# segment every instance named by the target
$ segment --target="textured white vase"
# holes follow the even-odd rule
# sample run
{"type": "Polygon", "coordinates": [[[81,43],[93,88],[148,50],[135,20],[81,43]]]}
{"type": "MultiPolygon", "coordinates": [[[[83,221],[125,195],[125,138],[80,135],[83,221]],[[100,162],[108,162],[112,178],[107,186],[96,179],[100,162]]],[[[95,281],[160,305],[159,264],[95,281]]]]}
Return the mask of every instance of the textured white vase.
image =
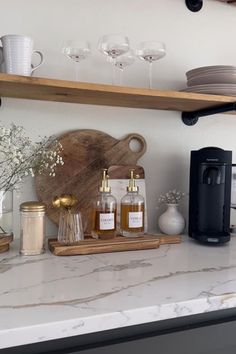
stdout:
{"type": "Polygon", "coordinates": [[[167,210],[159,217],[158,221],[158,225],[161,231],[166,234],[171,235],[177,235],[182,233],[184,229],[185,225],[185,220],[181,213],[178,210],[178,204],[167,204],[167,210]]]}

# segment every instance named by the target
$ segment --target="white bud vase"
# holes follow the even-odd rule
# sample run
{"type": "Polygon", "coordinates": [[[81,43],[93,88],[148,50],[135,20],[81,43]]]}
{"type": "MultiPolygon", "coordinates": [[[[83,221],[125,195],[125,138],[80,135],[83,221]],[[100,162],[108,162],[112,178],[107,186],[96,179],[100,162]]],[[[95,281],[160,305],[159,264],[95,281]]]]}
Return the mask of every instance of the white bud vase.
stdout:
{"type": "Polygon", "coordinates": [[[158,225],[161,231],[166,234],[169,235],[177,235],[182,233],[184,229],[185,225],[185,220],[181,213],[178,210],[178,204],[167,204],[167,210],[159,217],[158,221],[158,225]]]}

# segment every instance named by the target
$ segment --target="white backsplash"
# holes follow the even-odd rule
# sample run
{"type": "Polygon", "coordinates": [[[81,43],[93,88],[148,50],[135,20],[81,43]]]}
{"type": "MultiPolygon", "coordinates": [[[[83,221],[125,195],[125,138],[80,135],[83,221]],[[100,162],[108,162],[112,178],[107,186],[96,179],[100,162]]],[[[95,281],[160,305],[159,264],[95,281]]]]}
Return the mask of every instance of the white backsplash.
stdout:
{"type": "MultiPolygon", "coordinates": [[[[31,36],[35,42],[35,48],[43,52],[46,61],[33,75],[38,76],[65,79],[74,79],[74,64],[60,52],[63,40],[74,37],[91,42],[92,56],[80,63],[80,71],[81,81],[111,83],[111,68],[97,48],[98,39],[101,35],[109,33],[123,33],[129,36],[132,47],[136,48],[141,40],[159,40],[165,42],[167,49],[167,56],[153,65],[153,87],[163,89],[181,89],[185,87],[185,72],[195,67],[221,64],[232,65],[236,64],[236,52],[234,42],[236,35],[235,17],[236,8],[216,1],[205,1],[203,9],[198,13],[192,13],[187,9],[183,0],[176,1],[132,0],[95,0],[91,1],[81,0],[42,0],[38,2],[26,0],[2,0],[1,8],[0,34],[21,34],[31,36]]],[[[37,139],[37,135],[61,134],[66,131],[83,128],[99,129],[118,138],[133,132],[139,133],[145,137],[148,147],[146,153],[138,163],[144,167],[146,174],[149,230],[157,230],[157,218],[164,209],[157,209],[157,200],[160,194],[176,187],[188,193],[190,151],[205,146],[216,146],[236,152],[236,118],[232,115],[219,115],[202,119],[195,127],[188,127],[182,124],[180,112],[107,107],[9,99],[3,99],[0,112],[2,123],[12,122],[24,126],[31,137],[37,139]]],[[[124,85],[148,87],[148,66],[138,60],[124,72],[124,85]]],[[[20,199],[15,201],[15,234],[19,235],[19,221],[18,208],[20,200],[31,200],[36,198],[32,183],[28,181],[24,187],[20,199]]],[[[186,218],[187,214],[188,197],[186,197],[180,208],[186,218]]],[[[57,231],[52,223],[47,222],[47,231],[50,235],[57,231]]]]}

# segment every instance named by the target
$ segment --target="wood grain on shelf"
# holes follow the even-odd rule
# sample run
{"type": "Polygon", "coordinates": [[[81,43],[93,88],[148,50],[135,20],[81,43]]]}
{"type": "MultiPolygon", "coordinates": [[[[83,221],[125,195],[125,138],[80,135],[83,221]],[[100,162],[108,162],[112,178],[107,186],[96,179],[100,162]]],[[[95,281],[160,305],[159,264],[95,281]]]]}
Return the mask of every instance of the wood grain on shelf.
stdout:
{"type": "Polygon", "coordinates": [[[19,76],[0,73],[0,97],[6,97],[21,98],[39,100],[76,103],[126,107],[167,110],[186,111],[192,111],[205,108],[213,107],[225,103],[234,102],[236,99],[235,97],[173,91],[161,90],[152,90],[145,88],[126,87],[98,84],[43,78],[19,76]]]}
{"type": "Polygon", "coordinates": [[[108,240],[95,240],[91,238],[86,239],[74,245],[64,245],[59,243],[56,238],[50,238],[48,241],[49,249],[53,254],[58,256],[81,255],[94,254],[127,251],[154,249],[159,247],[159,245],[166,244],[175,244],[181,242],[181,236],[177,235],[176,236],[154,235],[146,235],[146,236],[131,238],[133,237],[125,237],[119,236],[114,239],[108,240]]]}

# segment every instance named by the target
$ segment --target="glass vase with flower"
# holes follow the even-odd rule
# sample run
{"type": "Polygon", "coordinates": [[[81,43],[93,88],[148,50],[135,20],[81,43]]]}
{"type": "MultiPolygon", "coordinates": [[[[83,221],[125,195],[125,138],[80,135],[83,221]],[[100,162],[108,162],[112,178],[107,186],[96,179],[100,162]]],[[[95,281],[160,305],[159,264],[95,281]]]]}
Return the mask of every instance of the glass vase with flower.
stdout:
{"type": "Polygon", "coordinates": [[[57,165],[63,165],[63,160],[60,155],[62,148],[61,144],[53,137],[44,137],[34,143],[30,138],[26,136],[24,128],[11,123],[8,128],[0,124],[0,238],[9,236],[12,237],[13,233],[13,191],[18,188],[20,184],[26,176],[30,176],[34,177],[36,173],[49,173],[50,176],[55,176],[55,170],[57,165]]]}

